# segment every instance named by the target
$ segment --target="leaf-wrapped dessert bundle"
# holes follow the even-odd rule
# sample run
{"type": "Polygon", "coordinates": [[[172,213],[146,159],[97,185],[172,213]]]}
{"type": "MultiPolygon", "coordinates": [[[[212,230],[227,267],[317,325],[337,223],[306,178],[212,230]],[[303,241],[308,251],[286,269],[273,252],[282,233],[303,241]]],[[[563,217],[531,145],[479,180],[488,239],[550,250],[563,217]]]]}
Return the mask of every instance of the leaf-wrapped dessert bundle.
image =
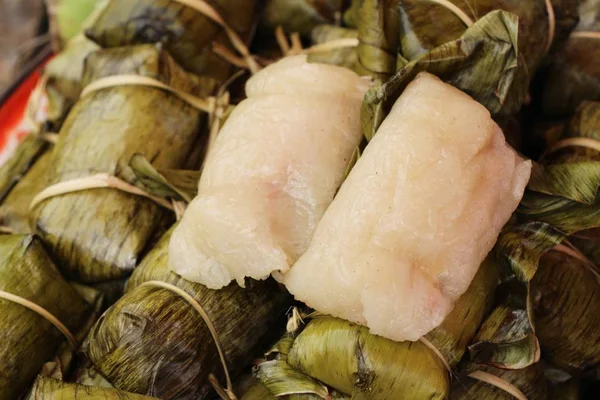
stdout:
{"type": "MultiPolygon", "coordinates": [[[[135,152],[145,156],[157,168],[182,168],[190,155],[197,155],[195,148],[201,133],[200,126],[205,117],[205,113],[170,91],[177,90],[185,95],[206,96],[213,92],[216,83],[208,78],[201,78],[185,73],[160,46],[145,45],[96,51],[88,57],[83,79],[84,85],[105,84],[81,97],[62,126],[58,140],[52,153],[52,167],[48,174],[48,184],[55,188],[58,183],[65,185],[102,174],[122,177],[128,181],[135,181],[135,176],[127,165],[135,152]],[[137,78],[163,87],[147,86],[127,82],[137,78]],[[114,86],[110,78],[122,78],[126,81],[114,86]]],[[[63,272],[70,278],[86,282],[98,282],[126,277],[141,259],[142,254],[158,232],[172,219],[172,214],[148,199],[111,188],[95,188],[92,184],[91,189],[36,198],[33,214],[36,231],[48,246],[63,272]]]]}
{"type": "Polygon", "coordinates": [[[514,218],[500,237],[497,249],[512,268],[517,278],[531,286],[531,317],[535,318],[536,332],[543,351],[552,363],[571,372],[588,375],[597,380],[599,371],[597,322],[600,304],[599,296],[600,284],[598,280],[600,209],[598,190],[600,186],[600,168],[597,139],[600,132],[600,103],[584,102],[565,131],[563,139],[557,142],[541,159],[542,164],[535,165],[527,190],[514,218]]]}
{"type": "Polygon", "coordinates": [[[600,56],[600,0],[581,0],[579,7],[580,21],[568,40],[562,49],[551,57],[549,70],[544,83],[544,89],[542,97],[542,108],[545,115],[552,118],[568,117],[584,101],[600,101],[600,64],[596,61],[600,56]]]}
{"type": "Polygon", "coordinates": [[[87,386],[70,383],[66,383],[52,378],[38,377],[31,390],[28,400],[152,400],[157,398],[136,394],[129,393],[115,389],[87,386]]]}
{"type": "MultiPolygon", "coordinates": [[[[516,15],[519,19],[518,35],[514,38],[519,54],[519,64],[516,74],[516,80],[521,83],[512,89],[508,95],[511,102],[522,103],[528,100],[527,87],[555,41],[560,41],[566,37],[577,22],[577,0],[529,0],[525,1],[505,0],[479,0],[474,2],[469,0],[405,0],[400,3],[399,11],[402,23],[400,38],[400,53],[406,60],[414,60],[429,51],[443,44],[457,39],[471,25],[480,18],[495,10],[503,10],[516,15]]],[[[519,111],[517,107],[513,112],[519,111]]]]}
{"type": "Polygon", "coordinates": [[[212,391],[209,376],[214,375],[221,383],[233,378],[251,362],[253,349],[271,329],[273,323],[284,314],[289,304],[289,295],[280,290],[273,280],[262,282],[256,281],[248,282],[246,290],[234,283],[220,290],[211,290],[200,284],[189,282],[169,270],[167,263],[168,243],[171,235],[170,230],[148,254],[129,280],[126,294],[104,314],[92,330],[82,347],[83,352],[97,370],[116,388],[136,393],[151,395],[164,399],[208,399],[212,391]],[[191,301],[172,291],[174,287],[192,297],[191,301]],[[230,375],[224,379],[224,363],[230,375]],[[207,315],[207,321],[202,315],[193,302],[207,315]],[[222,350],[225,363],[220,360],[219,350],[222,350]],[[169,284],[171,289],[156,285],[169,284]]]}
{"type": "MultiPolygon", "coordinates": [[[[498,266],[489,258],[483,264],[466,293],[459,299],[455,308],[441,325],[419,342],[395,342],[369,333],[368,329],[343,320],[319,314],[308,322],[306,326],[297,336],[288,334],[266,355],[271,358],[276,355],[276,359],[258,364],[257,376],[273,395],[279,396],[285,393],[304,394],[312,393],[317,398],[324,398],[328,391],[324,384],[341,392],[344,396],[339,398],[373,399],[430,398],[438,399],[447,398],[449,391],[449,368],[454,368],[462,357],[469,343],[491,305],[499,273],[498,266]]],[[[255,391],[262,391],[259,386],[255,391]]]]}
{"type": "Polygon", "coordinates": [[[232,49],[232,36],[236,36],[233,45],[237,50],[248,37],[256,15],[256,0],[136,0],[132,1],[110,0],[109,4],[104,8],[92,26],[86,30],[86,36],[104,48],[149,43],[162,43],[164,47],[183,68],[194,73],[214,78],[221,81],[226,80],[232,72],[232,64],[213,51],[213,43],[218,43],[232,49]],[[228,27],[229,33],[215,19],[222,21],[228,27]]]}
{"type": "Polygon", "coordinates": [[[548,252],[541,258],[539,268],[531,282],[531,293],[535,318],[536,334],[540,341],[544,358],[556,366],[578,375],[583,375],[591,379],[600,380],[600,313],[600,270],[596,265],[578,257],[574,250],[560,246],[558,250],[548,252]]]}
{"type": "Polygon", "coordinates": [[[352,170],[319,223],[307,250],[285,276],[284,284],[296,298],[316,310],[369,327],[371,332],[398,341],[418,339],[439,325],[451,311],[456,300],[467,290],[480,265],[494,245],[500,231],[518,204],[529,178],[531,163],[520,157],[505,141],[501,131],[486,108],[464,93],[430,74],[421,73],[404,91],[352,170]]]}
{"type": "Polygon", "coordinates": [[[332,65],[308,63],[305,55],[284,58],[254,75],[246,84],[247,99],[241,102],[231,114],[209,152],[199,184],[198,196],[191,202],[173,235],[169,257],[171,268],[185,278],[216,289],[223,287],[234,279],[243,286],[245,276],[263,280],[275,271],[286,272],[306,248],[316,225],[330,203],[343,179],[352,154],[361,140],[359,114],[362,98],[370,83],[350,70],[332,65]]]}
{"type": "Polygon", "coordinates": [[[69,360],[61,357],[61,346],[65,346],[65,335],[73,346],[85,329],[89,329],[90,315],[94,316],[95,306],[99,300],[93,292],[89,299],[85,298],[62,278],[56,267],[45,253],[39,240],[32,235],[0,235],[0,305],[0,388],[0,400],[13,400],[19,397],[31,384],[46,362],[57,356],[56,366],[60,371],[69,360]]]}

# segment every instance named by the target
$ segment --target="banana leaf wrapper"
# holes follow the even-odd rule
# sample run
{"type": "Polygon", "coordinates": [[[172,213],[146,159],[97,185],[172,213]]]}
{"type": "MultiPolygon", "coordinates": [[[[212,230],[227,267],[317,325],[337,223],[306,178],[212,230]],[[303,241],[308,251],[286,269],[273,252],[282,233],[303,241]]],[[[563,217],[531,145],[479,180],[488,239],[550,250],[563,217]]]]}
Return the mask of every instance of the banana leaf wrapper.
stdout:
{"type": "MultiPolygon", "coordinates": [[[[18,182],[3,200],[0,204],[0,225],[9,229],[14,233],[33,233],[29,220],[30,212],[29,207],[34,196],[46,187],[47,178],[46,173],[52,166],[52,162],[51,151],[48,149],[36,160],[29,170],[18,182]]],[[[41,139],[34,138],[34,140],[41,141],[41,139]]]]}
{"type": "MultiPolygon", "coordinates": [[[[130,182],[137,181],[128,164],[134,154],[141,154],[157,168],[179,168],[185,165],[190,154],[197,154],[195,150],[206,115],[174,95],[157,88],[138,86],[117,86],[93,92],[78,101],[63,124],[58,141],[52,153],[52,168],[48,173],[48,185],[101,173],[118,176],[130,182]]],[[[112,189],[93,189],[63,195],[48,199],[37,206],[32,215],[37,233],[43,238],[66,276],[77,281],[92,283],[120,279],[128,276],[141,259],[144,251],[152,242],[153,238],[172,221],[172,213],[144,198],[112,189]]],[[[176,89],[201,97],[214,91],[215,82],[208,78],[201,79],[184,72],[160,46],[143,45],[97,51],[89,55],[84,74],[84,86],[104,77],[122,74],[132,74],[153,78],[176,89]]]]}
{"type": "MultiPolygon", "coordinates": [[[[32,235],[2,235],[0,239],[0,290],[22,297],[42,307],[58,319],[75,335],[85,334],[85,328],[90,325],[90,315],[94,313],[95,305],[90,303],[73,287],[63,280],[58,270],[43,249],[39,240],[32,235]]],[[[66,346],[63,334],[45,318],[23,306],[0,298],[0,335],[2,346],[0,346],[0,399],[13,400],[20,397],[31,384],[46,362],[52,363],[47,369],[47,373],[61,373],[70,356],[64,353],[66,346]]]]}
{"type": "Polygon", "coordinates": [[[78,99],[82,89],[82,78],[85,60],[88,55],[94,51],[100,49],[98,45],[82,36],[78,36],[71,40],[64,49],[51,60],[44,68],[44,74],[47,78],[46,89],[48,100],[48,104],[47,119],[50,124],[50,129],[54,130],[58,130],[68,112],[78,99]]]}
{"type": "MultiPolygon", "coordinates": [[[[508,223],[499,238],[496,249],[500,256],[522,282],[530,282],[537,270],[540,258],[547,252],[567,239],[567,245],[579,250],[595,264],[600,263],[600,253],[598,249],[600,229],[600,199],[597,195],[600,187],[600,159],[596,150],[583,146],[569,146],[553,151],[548,151],[534,166],[529,184],[513,220],[508,223]]],[[[593,141],[600,139],[600,103],[586,102],[580,106],[577,113],[563,133],[563,139],[585,139],[593,141]]]]}
{"type": "MultiPolygon", "coordinates": [[[[258,366],[258,377],[273,395],[292,393],[318,396],[322,398],[330,393],[326,390],[328,386],[353,399],[447,398],[449,391],[449,374],[442,360],[422,342],[395,342],[369,333],[368,329],[343,320],[327,316],[317,316],[295,337],[289,335],[280,341],[272,353],[279,353],[278,359],[265,362],[258,366]]],[[[491,305],[499,274],[498,266],[490,259],[484,262],[466,293],[460,298],[452,312],[439,327],[427,335],[427,340],[437,348],[451,368],[457,365],[491,305]]]]}
{"type": "MultiPolygon", "coordinates": [[[[585,101],[578,107],[576,112],[570,122],[562,132],[561,139],[580,138],[592,139],[597,141],[600,140],[600,102],[589,102],[585,101]]],[[[560,149],[544,157],[540,161],[545,164],[573,164],[580,163],[585,166],[590,165],[586,162],[600,162],[600,152],[591,148],[574,146],[560,149]]],[[[591,228],[576,233],[569,237],[569,241],[572,243],[596,264],[600,264],[600,228],[591,228]]],[[[580,181],[573,181],[573,186],[580,186],[584,183],[580,181]]]]}
{"type": "MultiPolygon", "coordinates": [[[[549,41],[559,41],[566,38],[577,22],[578,18],[577,8],[578,0],[551,0],[555,17],[555,32],[554,37],[550,38],[550,24],[545,0],[514,1],[510,0],[480,0],[476,1],[462,0],[448,0],[456,6],[473,21],[477,20],[495,10],[503,10],[519,16],[519,29],[518,36],[519,50],[527,65],[527,69],[531,79],[546,54],[545,44],[549,41]]],[[[430,1],[414,0],[403,0],[400,4],[399,12],[402,23],[401,40],[401,54],[407,59],[411,60],[445,43],[458,39],[466,29],[466,25],[455,13],[445,6],[430,1]]]]}
{"type": "MultiPolygon", "coordinates": [[[[232,49],[230,42],[224,30],[217,24],[200,12],[173,0],[138,0],[130,1],[112,0],[101,12],[92,26],[85,31],[86,36],[104,48],[109,48],[139,44],[160,43],[185,70],[222,81],[226,80],[233,71],[232,65],[213,51],[213,41],[232,49]]],[[[255,19],[257,4],[256,0],[206,0],[220,15],[223,19],[243,40],[248,39],[255,19]]]]}
{"type": "MultiPolygon", "coordinates": [[[[329,50],[325,52],[317,52],[308,54],[308,61],[311,62],[331,64],[353,69],[357,62],[357,53],[356,48],[350,47],[342,48],[329,50]]],[[[348,38],[358,38],[358,31],[354,29],[344,28],[331,25],[319,25],[312,30],[311,36],[313,45],[325,43],[334,40],[348,38]]]]}
{"type": "Polygon", "coordinates": [[[538,339],[535,333],[532,314],[532,307],[528,287],[510,276],[498,289],[496,295],[496,301],[497,305],[481,326],[469,347],[469,357],[472,362],[481,365],[487,365],[508,370],[523,369],[538,362],[540,357],[540,347],[538,339]]]}
{"type": "Polygon", "coordinates": [[[311,36],[313,29],[319,25],[335,23],[341,16],[344,4],[344,0],[267,0],[262,11],[259,28],[262,35],[272,35],[275,29],[280,26],[288,33],[298,33],[302,36],[309,38],[311,36]]]}
{"type": "Polygon", "coordinates": [[[522,100],[508,96],[514,90],[526,92],[528,83],[518,79],[517,72],[519,61],[517,42],[519,26],[518,17],[503,11],[494,11],[481,18],[458,39],[444,44],[403,65],[392,78],[382,85],[375,86],[368,91],[363,102],[361,113],[361,124],[367,140],[372,137],[390,109],[406,87],[419,72],[426,71],[438,76],[444,81],[464,91],[487,108],[493,116],[513,114],[521,108],[522,100]]]}
{"type": "Polygon", "coordinates": [[[12,155],[0,168],[0,205],[4,202],[6,198],[23,177],[28,173],[37,160],[48,148],[48,143],[35,135],[29,135],[22,140],[17,147],[12,155]]]}
{"type": "Polygon", "coordinates": [[[515,387],[531,400],[547,400],[550,393],[542,364],[538,362],[540,354],[539,343],[529,316],[527,287],[510,278],[498,288],[496,299],[497,305],[483,323],[469,347],[469,357],[461,365],[451,392],[450,399],[513,399],[514,397],[506,391],[496,386],[469,376],[473,371],[481,371],[515,387]]]}
{"type": "Polygon", "coordinates": [[[580,20],[572,35],[564,46],[555,54],[551,57],[542,95],[542,110],[544,115],[552,118],[567,117],[572,114],[583,101],[600,101],[600,66],[591,60],[597,60],[600,55],[600,38],[577,37],[577,32],[594,32],[600,35],[600,0],[581,0],[579,8],[580,20]]]}
{"type": "Polygon", "coordinates": [[[539,268],[531,283],[536,328],[536,332],[541,344],[544,358],[554,365],[574,374],[584,376],[591,379],[600,380],[600,323],[600,270],[563,252],[551,251],[542,256],[539,268]]]}
{"type": "Polygon", "coordinates": [[[52,378],[38,377],[34,384],[30,394],[27,400],[149,400],[157,398],[147,396],[129,393],[115,389],[94,387],[62,382],[62,381],[52,378]]]}
{"type": "Polygon", "coordinates": [[[398,63],[397,58],[399,42],[400,20],[398,12],[400,0],[362,0],[358,6],[357,13],[357,23],[359,44],[356,50],[358,59],[354,69],[360,76],[371,76],[375,81],[380,83],[385,82],[396,72],[398,63]]]}
{"type": "MultiPolygon", "coordinates": [[[[275,397],[261,381],[254,377],[250,376],[244,386],[239,388],[236,392],[242,394],[240,398],[242,400],[274,400],[278,399],[285,400],[318,400],[324,398],[316,394],[310,393],[293,394],[280,396],[275,397]]],[[[328,400],[350,400],[350,396],[347,396],[338,392],[333,389],[330,389],[328,395],[328,400]]]]}
{"type": "Polygon", "coordinates": [[[223,370],[212,335],[198,312],[179,295],[165,289],[139,285],[150,280],[157,280],[169,283],[183,289],[201,304],[215,326],[232,378],[252,361],[252,351],[270,330],[273,322],[282,317],[290,303],[288,294],[281,292],[274,281],[249,281],[246,289],[234,284],[217,291],[208,289],[200,284],[189,282],[169,270],[167,263],[169,231],[138,267],[128,282],[126,294],[102,316],[91,332],[81,350],[100,373],[116,388],[136,393],[151,395],[164,399],[194,399],[209,398],[212,389],[207,377],[212,373],[223,383],[223,370]]]}

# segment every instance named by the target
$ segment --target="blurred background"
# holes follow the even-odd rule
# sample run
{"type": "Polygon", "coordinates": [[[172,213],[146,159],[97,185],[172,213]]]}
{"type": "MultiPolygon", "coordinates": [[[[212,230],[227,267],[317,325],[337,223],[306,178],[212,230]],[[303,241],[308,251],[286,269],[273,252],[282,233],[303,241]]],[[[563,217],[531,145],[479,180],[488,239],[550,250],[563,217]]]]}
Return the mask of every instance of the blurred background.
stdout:
{"type": "Polygon", "coordinates": [[[61,42],[67,40],[78,32],[82,23],[93,9],[97,0],[0,0],[0,97],[17,78],[38,64],[50,54],[51,44],[57,49],[61,42]]]}

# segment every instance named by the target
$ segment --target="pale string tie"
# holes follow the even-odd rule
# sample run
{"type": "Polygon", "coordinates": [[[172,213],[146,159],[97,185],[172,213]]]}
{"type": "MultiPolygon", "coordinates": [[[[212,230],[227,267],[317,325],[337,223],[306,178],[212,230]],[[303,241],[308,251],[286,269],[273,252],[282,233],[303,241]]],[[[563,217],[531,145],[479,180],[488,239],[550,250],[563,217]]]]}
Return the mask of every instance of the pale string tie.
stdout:
{"type": "Polygon", "coordinates": [[[586,31],[575,31],[577,32],[573,32],[570,36],[570,38],[579,38],[596,39],[600,39],[600,32],[586,31]]]}
{"type": "Polygon", "coordinates": [[[111,188],[120,190],[120,191],[146,198],[171,211],[175,211],[172,203],[162,198],[150,194],[145,191],[122,180],[114,176],[104,173],[100,173],[92,176],[64,181],[50,186],[43,190],[34,197],[30,205],[30,210],[32,210],[38,205],[44,201],[54,197],[86,190],[105,188],[111,188]]]}
{"type": "Polygon", "coordinates": [[[169,92],[175,95],[188,104],[197,109],[209,113],[214,112],[214,104],[212,108],[210,98],[200,98],[185,92],[173,88],[155,79],[137,75],[124,74],[111,76],[99,79],[86,86],[82,91],[80,97],[82,98],[95,91],[113,87],[130,85],[151,87],[161,89],[169,92]]]}
{"type": "Polygon", "coordinates": [[[432,344],[429,340],[424,337],[422,337],[418,340],[422,343],[431,350],[432,350],[435,355],[439,358],[447,370],[449,374],[452,374],[452,371],[450,365],[444,356],[439,350],[437,347],[432,344]]]}
{"type": "Polygon", "coordinates": [[[507,381],[489,373],[481,371],[476,371],[468,375],[468,376],[472,378],[483,382],[489,384],[502,390],[519,400],[528,400],[524,393],[516,387],[507,381]]]}
{"type": "Polygon", "coordinates": [[[291,33],[289,41],[282,27],[278,26],[275,31],[275,36],[282,53],[285,56],[289,56],[303,54],[307,54],[322,53],[344,48],[354,48],[358,46],[359,42],[358,38],[345,38],[335,39],[322,43],[317,44],[305,49],[303,47],[298,33],[291,33]]]}
{"type": "Polygon", "coordinates": [[[554,144],[550,149],[545,152],[545,154],[550,154],[564,148],[571,147],[581,147],[594,150],[600,152],[600,141],[591,138],[579,137],[575,138],[569,138],[561,140],[554,144]]]}
{"type": "Polygon", "coordinates": [[[22,297],[0,290],[0,298],[7,300],[25,307],[41,316],[57,328],[67,339],[72,348],[76,349],[77,344],[74,336],[65,325],[61,322],[52,314],[42,307],[22,297]]]}
{"type": "Polygon", "coordinates": [[[556,21],[554,9],[551,0],[545,0],[548,17],[549,28],[548,33],[548,40],[545,48],[545,52],[548,53],[552,45],[554,39],[556,26],[556,21]]]}
{"type": "Polygon", "coordinates": [[[421,0],[424,1],[428,1],[442,6],[446,8],[452,12],[468,27],[473,26],[474,22],[464,11],[454,4],[447,0],[421,0]]]}
{"type": "Polygon", "coordinates": [[[224,353],[216,330],[209,316],[203,308],[190,294],[176,286],[160,281],[148,281],[139,286],[148,286],[166,289],[178,295],[188,302],[200,315],[206,324],[212,336],[220,358],[226,379],[226,389],[222,388],[212,373],[209,377],[209,380],[221,398],[225,400],[237,400],[237,398],[233,392],[233,387],[224,353]]]}

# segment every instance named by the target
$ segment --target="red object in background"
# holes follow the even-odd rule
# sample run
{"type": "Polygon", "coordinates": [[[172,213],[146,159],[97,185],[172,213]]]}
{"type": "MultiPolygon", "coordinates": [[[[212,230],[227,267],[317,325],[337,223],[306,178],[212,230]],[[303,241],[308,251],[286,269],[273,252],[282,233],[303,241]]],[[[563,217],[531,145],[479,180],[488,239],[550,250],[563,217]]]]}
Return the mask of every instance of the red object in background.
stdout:
{"type": "Polygon", "coordinates": [[[22,128],[28,101],[31,94],[42,76],[42,70],[44,66],[51,58],[51,53],[49,48],[44,49],[33,59],[30,67],[24,69],[23,74],[7,91],[0,96],[0,160],[4,152],[9,151],[6,147],[9,141],[20,140],[29,133],[22,128]]]}
{"type": "MultiPolygon", "coordinates": [[[[8,98],[4,104],[0,105],[0,149],[3,148],[7,140],[22,122],[29,97],[41,77],[40,67],[24,80],[14,92],[8,98]]],[[[18,132],[19,137],[24,136],[27,132],[18,132]]]]}

